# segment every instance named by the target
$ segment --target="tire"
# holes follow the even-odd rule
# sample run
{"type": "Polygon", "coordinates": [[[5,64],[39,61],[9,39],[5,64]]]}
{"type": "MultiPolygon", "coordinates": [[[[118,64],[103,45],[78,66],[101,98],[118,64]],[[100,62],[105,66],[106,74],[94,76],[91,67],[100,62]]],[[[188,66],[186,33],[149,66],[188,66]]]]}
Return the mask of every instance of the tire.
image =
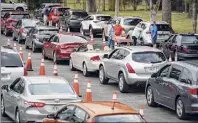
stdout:
{"type": "Polygon", "coordinates": [[[32,45],[32,52],[36,53],[37,51],[37,47],[36,49],[34,42],[32,45]]]}
{"type": "Polygon", "coordinates": [[[119,81],[118,85],[120,92],[125,93],[129,92],[128,91],[129,86],[128,85],[126,82],[125,78],[123,73],[120,73],[119,76],[119,81]]]}
{"type": "Polygon", "coordinates": [[[23,11],[25,10],[21,7],[17,7],[16,10],[19,11],[23,11]]]}
{"type": "Polygon", "coordinates": [[[69,66],[71,71],[74,71],[76,69],[73,67],[73,63],[71,58],[70,57],[69,66]]]}
{"type": "Polygon", "coordinates": [[[187,113],[186,115],[185,110],[183,102],[181,98],[179,97],[176,101],[175,105],[176,109],[176,113],[178,118],[183,120],[187,118],[187,113]]]}
{"type": "Polygon", "coordinates": [[[18,108],[17,109],[15,115],[15,122],[18,123],[22,123],[20,120],[20,116],[18,108]]]}
{"type": "Polygon", "coordinates": [[[101,84],[108,84],[109,80],[109,78],[107,78],[104,71],[104,67],[102,66],[100,66],[99,71],[99,80],[101,84]]]}
{"type": "Polygon", "coordinates": [[[1,99],[1,115],[5,117],[6,115],[5,111],[4,100],[2,96],[1,99]]]}
{"type": "Polygon", "coordinates": [[[149,86],[146,91],[146,96],[147,104],[152,107],[155,107],[157,105],[154,101],[154,96],[153,91],[151,87],[152,86],[149,86]]]}
{"type": "Polygon", "coordinates": [[[44,47],[42,50],[42,56],[45,58],[43,59],[47,59],[47,58],[45,54],[44,47]]]}
{"type": "Polygon", "coordinates": [[[25,40],[25,49],[29,49],[29,46],[27,46],[26,39],[25,40]]]}
{"type": "Polygon", "coordinates": [[[86,77],[88,77],[90,74],[87,69],[86,63],[83,63],[83,75],[86,77]]]}

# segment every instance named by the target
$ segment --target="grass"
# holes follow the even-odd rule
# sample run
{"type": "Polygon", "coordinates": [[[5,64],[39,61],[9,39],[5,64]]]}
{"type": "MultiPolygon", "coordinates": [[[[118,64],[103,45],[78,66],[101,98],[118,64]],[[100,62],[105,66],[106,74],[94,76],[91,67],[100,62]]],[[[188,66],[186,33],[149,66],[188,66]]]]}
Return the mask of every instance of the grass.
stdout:
{"type": "MultiPolygon", "coordinates": [[[[191,19],[187,17],[187,13],[172,12],[172,28],[173,28],[175,32],[180,33],[185,33],[192,32],[192,19],[191,19]]],[[[149,21],[150,19],[150,15],[149,11],[120,11],[119,15],[122,16],[139,16],[146,21],[149,21]]],[[[101,13],[112,15],[110,16],[114,16],[115,12],[113,11],[105,11],[101,13]]],[[[156,19],[157,20],[162,20],[162,13],[160,12],[158,12],[156,19]]],[[[198,26],[197,29],[198,31],[198,26]]]]}

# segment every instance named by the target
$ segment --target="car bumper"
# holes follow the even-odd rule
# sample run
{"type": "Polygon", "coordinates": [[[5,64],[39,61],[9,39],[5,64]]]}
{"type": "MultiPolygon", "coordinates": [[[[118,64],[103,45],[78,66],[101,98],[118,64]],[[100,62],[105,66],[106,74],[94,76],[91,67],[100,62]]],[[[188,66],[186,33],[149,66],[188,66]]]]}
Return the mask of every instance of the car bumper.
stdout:
{"type": "Polygon", "coordinates": [[[101,62],[88,62],[86,63],[87,67],[87,70],[90,72],[94,72],[99,70],[99,66],[101,62]]]}
{"type": "Polygon", "coordinates": [[[68,27],[69,26],[71,28],[80,28],[81,26],[81,24],[79,23],[71,23],[73,22],[69,23],[68,27]]]}
{"type": "Polygon", "coordinates": [[[100,28],[93,28],[93,33],[102,33],[102,29],[100,28]]]}
{"type": "Polygon", "coordinates": [[[71,53],[61,53],[57,54],[57,60],[69,60],[70,58],[71,53]]]}
{"type": "Polygon", "coordinates": [[[35,46],[37,48],[43,48],[43,43],[38,41],[39,40],[34,40],[35,46]]]}
{"type": "Polygon", "coordinates": [[[30,110],[26,111],[23,113],[19,113],[22,115],[20,117],[22,122],[26,123],[27,122],[33,122],[38,121],[36,122],[41,121],[45,118],[47,118],[47,114],[41,114],[39,111],[33,110],[32,111],[30,110]]]}
{"type": "Polygon", "coordinates": [[[145,85],[147,80],[152,76],[147,74],[145,75],[140,75],[134,74],[130,74],[130,76],[129,74],[127,78],[126,76],[126,80],[127,84],[131,85],[136,84],[144,84],[145,85]]]}

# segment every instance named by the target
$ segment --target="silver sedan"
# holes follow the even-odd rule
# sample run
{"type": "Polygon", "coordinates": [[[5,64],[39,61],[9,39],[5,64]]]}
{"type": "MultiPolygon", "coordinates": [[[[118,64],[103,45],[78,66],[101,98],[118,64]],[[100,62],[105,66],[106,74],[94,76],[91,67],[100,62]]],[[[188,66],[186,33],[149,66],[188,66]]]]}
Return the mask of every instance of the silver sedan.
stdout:
{"type": "Polygon", "coordinates": [[[19,123],[24,122],[28,122],[41,121],[44,117],[45,119],[47,115],[55,112],[61,108],[65,105],[70,102],[77,102],[82,100],[77,96],[77,95],[73,89],[66,80],[61,77],[40,76],[36,76],[28,77],[23,76],[18,78],[9,86],[5,84],[2,88],[1,108],[2,107],[1,111],[2,115],[3,116],[7,115],[16,122],[19,123]]]}

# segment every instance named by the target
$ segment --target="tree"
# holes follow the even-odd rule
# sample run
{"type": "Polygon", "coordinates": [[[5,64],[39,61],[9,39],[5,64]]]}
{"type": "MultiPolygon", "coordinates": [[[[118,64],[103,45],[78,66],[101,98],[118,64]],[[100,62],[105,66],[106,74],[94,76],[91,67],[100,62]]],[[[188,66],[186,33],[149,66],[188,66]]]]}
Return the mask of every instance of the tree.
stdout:
{"type": "Polygon", "coordinates": [[[115,0],[108,0],[109,11],[115,11],[115,0]]]}
{"type": "Polygon", "coordinates": [[[134,11],[138,10],[137,9],[137,6],[143,1],[141,0],[131,0],[131,3],[134,11]]]}
{"type": "Polygon", "coordinates": [[[162,20],[165,21],[171,25],[171,0],[162,0],[162,20]]]}
{"type": "Polygon", "coordinates": [[[193,0],[193,5],[192,3],[193,8],[192,6],[193,10],[192,14],[193,16],[193,33],[196,33],[197,29],[196,31],[197,25],[197,0],[193,0]]]}
{"type": "Polygon", "coordinates": [[[87,5],[86,10],[89,12],[96,12],[97,11],[96,4],[96,0],[87,0],[86,3],[86,7],[87,5]]]}

